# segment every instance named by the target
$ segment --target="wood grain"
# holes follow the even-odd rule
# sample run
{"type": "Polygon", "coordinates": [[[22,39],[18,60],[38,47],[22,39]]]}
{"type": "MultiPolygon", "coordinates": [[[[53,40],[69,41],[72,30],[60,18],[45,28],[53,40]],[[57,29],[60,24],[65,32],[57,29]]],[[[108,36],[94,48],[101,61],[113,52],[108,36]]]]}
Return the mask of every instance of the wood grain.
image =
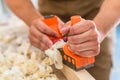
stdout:
{"type": "Polygon", "coordinates": [[[85,70],[75,71],[73,70],[65,65],[63,66],[65,67],[61,70],[67,79],[68,80],[96,80],[84,69],[85,70]]]}

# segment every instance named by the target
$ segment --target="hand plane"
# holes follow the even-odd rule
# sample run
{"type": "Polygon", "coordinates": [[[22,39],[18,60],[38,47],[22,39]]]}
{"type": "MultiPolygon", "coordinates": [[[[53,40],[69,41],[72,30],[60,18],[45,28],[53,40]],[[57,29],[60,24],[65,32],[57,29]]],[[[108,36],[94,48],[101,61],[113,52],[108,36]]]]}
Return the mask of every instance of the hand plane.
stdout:
{"type": "MultiPolygon", "coordinates": [[[[63,63],[69,67],[75,70],[76,71],[80,70],[81,69],[85,69],[90,67],[93,66],[93,65],[95,61],[94,57],[82,57],[75,54],[68,49],[68,44],[66,43],[64,47],[59,49],[57,50],[59,50],[61,54],[63,59],[63,63]]],[[[58,17],[56,16],[49,16],[45,17],[42,21],[47,24],[50,28],[57,32],[58,36],[57,38],[49,36],[50,39],[54,42],[59,40],[62,39],[62,35],[59,30],[58,25],[59,24],[58,21],[58,17]]],[[[70,20],[71,21],[71,25],[77,24],[76,23],[81,21],[82,18],[79,16],[72,16],[70,20]]]]}

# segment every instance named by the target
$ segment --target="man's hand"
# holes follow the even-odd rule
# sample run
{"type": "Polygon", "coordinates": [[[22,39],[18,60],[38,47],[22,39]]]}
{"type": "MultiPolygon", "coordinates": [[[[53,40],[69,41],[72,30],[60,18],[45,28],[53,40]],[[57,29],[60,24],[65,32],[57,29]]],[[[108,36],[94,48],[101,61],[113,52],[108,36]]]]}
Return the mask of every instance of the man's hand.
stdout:
{"type": "MultiPolygon", "coordinates": [[[[77,23],[74,25],[70,27],[69,32],[68,39],[68,43],[70,51],[71,51],[76,54],[81,56],[88,57],[95,56],[99,54],[100,48],[100,37],[101,37],[98,30],[97,31],[96,26],[94,22],[89,20],[82,20],[82,21],[77,23]]],[[[67,28],[71,25],[67,23],[68,27],[67,28]]],[[[65,33],[64,31],[61,32],[65,33]]],[[[64,28],[63,30],[65,30],[64,28]]]]}
{"type": "MultiPolygon", "coordinates": [[[[58,37],[57,33],[53,30],[46,24],[40,19],[37,19],[33,21],[31,26],[29,30],[29,39],[32,45],[35,45],[33,46],[37,47],[42,50],[45,50],[49,48],[53,45],[53,43],[49,38],[48,36],[56,37],[57,38],[58,37]]],[[[62,28],[64,23],[58,18],[58,27],[61,28],[62,28]]]]}
{"type": "Polygon", "coordinates": [[[46,25],[42,20],[38,19],[37,19],[33,21],[31,26],[29,30],[29,39],[32,45],[34,45],[36,47],[42,49],[40,50],[45,50],[51,47],[53,43],[52,42],[48,37],[48,34],[50,36],[57,37],[57,33],[46,25]]]}

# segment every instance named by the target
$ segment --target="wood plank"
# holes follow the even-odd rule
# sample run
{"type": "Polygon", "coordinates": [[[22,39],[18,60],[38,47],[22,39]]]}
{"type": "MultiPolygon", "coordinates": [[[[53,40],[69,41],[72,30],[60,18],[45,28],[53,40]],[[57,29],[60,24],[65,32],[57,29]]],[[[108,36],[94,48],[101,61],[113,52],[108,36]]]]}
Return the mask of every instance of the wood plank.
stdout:
{"type": "Polygon", "coordinates": [[[75,71],[73,70],[65,65],[64,64],[64,68],[61,70],[68,80],[96,80],[84,69],[85,70],[75,71]]]}

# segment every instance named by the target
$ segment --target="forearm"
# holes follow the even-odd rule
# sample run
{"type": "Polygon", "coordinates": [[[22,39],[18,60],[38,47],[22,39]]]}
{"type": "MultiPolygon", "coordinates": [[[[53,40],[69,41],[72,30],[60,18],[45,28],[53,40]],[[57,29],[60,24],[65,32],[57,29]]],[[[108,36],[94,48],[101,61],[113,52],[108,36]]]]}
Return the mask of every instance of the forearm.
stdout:
{"type": "Polygon", "coordinates": [[[96,24],[98,29],[102,35],[101,36],[103,40],[104,38],[108,32],[112,29],[114,25],[120,18],[120,8],[119,10],[120,6],[119,0],[105,0],[102,6],[100,11],[96,17],[95,16],[94,20],[96,24]]]}
{"type": "Polygon", "coordinates": [[[24,20],[26,24],[30,26],[33,20],[37,18],[41,18],[42,17],[40,13],[36,10],[31,2],[31,0],[6,0],[6,3],[13,12],[19,17],[23,20],[24,20]]]}

